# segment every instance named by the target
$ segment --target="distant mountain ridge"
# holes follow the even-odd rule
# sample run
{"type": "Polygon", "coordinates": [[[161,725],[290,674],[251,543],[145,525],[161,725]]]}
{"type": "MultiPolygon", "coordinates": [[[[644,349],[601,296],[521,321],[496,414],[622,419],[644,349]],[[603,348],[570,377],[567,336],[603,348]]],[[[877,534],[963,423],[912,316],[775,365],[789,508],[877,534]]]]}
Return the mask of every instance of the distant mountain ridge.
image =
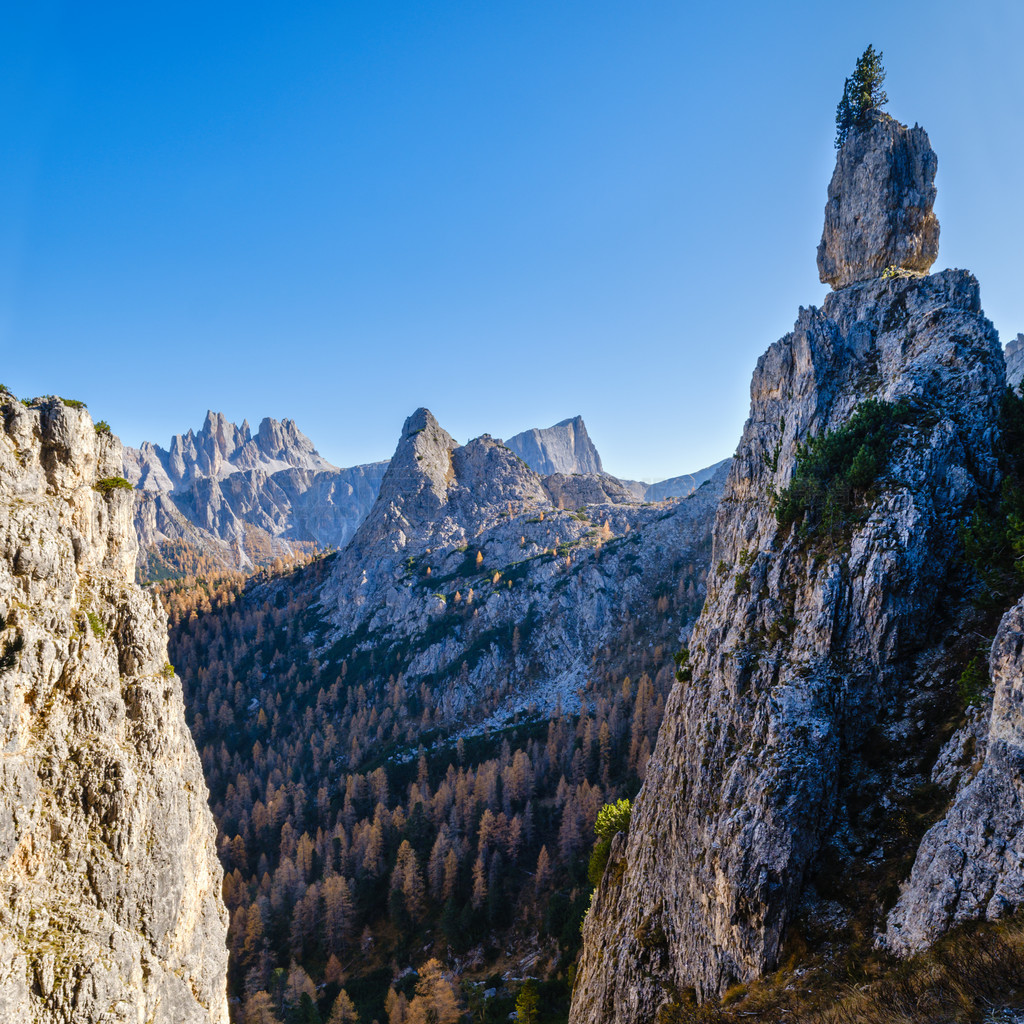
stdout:
{"type": "MultiPolygon", "coordinates": [[[[149,442],[124,450],[124,475],[136,489],[135,524],[140,546],[140,574],[143,578],[183,574],[200,559],[207,566],[243,568],[312,548],[343,548],[352,539],[373,505],[390,462],[384,461],[340,469],[325,459],[291,419],[263,419],[254,435],[247,420],[237,426],[220,412],[208,411],[201,430],[174,435],[167,449],[149,442]]],[[[506,441],[491,440],[492,444],[510,452],[540,477],[541,495],[557,507],[574,509],[592,503],[626,504],[688,496],[724,463],[652,485],[619,479],[603,471],[601,458],[580,415],[548,427],[526,430],[506,441]]]]}

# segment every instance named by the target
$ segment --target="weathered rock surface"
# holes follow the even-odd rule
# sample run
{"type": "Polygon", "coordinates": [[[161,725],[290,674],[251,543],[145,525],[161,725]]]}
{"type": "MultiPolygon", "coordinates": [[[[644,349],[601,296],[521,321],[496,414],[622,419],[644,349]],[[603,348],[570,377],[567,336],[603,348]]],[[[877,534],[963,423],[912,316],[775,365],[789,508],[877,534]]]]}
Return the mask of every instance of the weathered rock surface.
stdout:
{"type": "Polygon", "coordinates": [[[903,956],[927,947],[954,925],[976,919],[997,919],[1024,905],[1024,599],[1004,615],[990,654],[990,671],[995,690],[981,769],[962,786],[945,818],[930,829],[922,840],[911,876],[891,914],[882,944],[903,956]]]}
{"type": "Polygon", "coordinates": [[[675,625],[679,636],[687,632],[702,601],[714,510],[726,477],[723,471],[687,500],[654,507],[606,500],[611,477],[541,477],[503,444],[486,435],[460,447],[426,409],[408,418],[376,503],[348,547],[336,556],[334,568],[322,591],[322,604],[333,628],[321,660],[331,657],[330,650],[365,651],[400,666],[406,685],[429,682],[448,718],[470,726],[479,694],[492,686],[509,695],[503,706],[510,717],[516,710],[573,707],[601,643],[649,606],[652,612],[663,587],[678,588],[686,611],[675,625]],[[568,509],[559,509],[547,488],[574,487],[568,509]]]}
{"type": "Polygon", "coordinates": [[[527,430],[507,440],[505,444],[539,474],[601,474],[603,470],[600,455],[590,438],[581,415],[562,421],[549,428],[527,430]]]}
{"type": "Polygon", "coordinates": [[[568,475],[557,473],[543,477],[543,487],[556,507],[572,509],[588,504],[621,503],[628,504],[642,500],[625,483],[609,475],[592,473],[568,475]]]}
{"type": "Polygon", "coordinates": [[[647,1022],[689,987],[708,998],[736,979],[751,979],[771,966],[822,842],[855,834],[860,824],[851,807],[908,794],[926,768],[912,759],[927,733],[925,719],[937,689],[951,686],[946,645],[955,644],[970,616],[958,537],[959,524],[979,492],[994,487],[998,473],[993,447],[1005,369],[995,330],[981,313],[977,282],[962,270],[930,276],[871,281],[829,294],[822,309],[802,310],[793,332],[771,347],[758,363],[751,386],[751,410],[717,515],[708,598],[689,645],[693,680],[674,689],[617,868],[608,870],[587,921],[571,1017],[572,1022],[647,1022]],[[859,403],[870,396],[890,403],[905,398],[917,412],[891,452],[881,494],[863,521],[851,523],[849,545],[816,545],[776,520],[773,498],[793,477],[797,445],[807,437],[843,426],[859,403]],[[899,753],[882,771],[865,769],[861,754],[868,736],[899,753]]]}
{"type": "Polygon", "coordinates": [[[1017,388],[1024,379],[1024,334],[1019,334],[1006,345],[1004,352],[1006,367],[1007,384],[1017,388]]]}
{"type": "Polygon", "coordinates": [[[928,272],[938,255],[939,223],[932,209],[936,193],[934,181],[938,161],[923,128],[909,129],[882,112],[878,114],[863,128],[851,132],[838,157],[828,192],[823,236],[818,249],[818,268],[821,281],[837,288],[880,277],[889,268],[920,274],[928,272]]]}
{"type": "Polygon", "coordinates": [[[97,490],[94,484],[121,475],[122,449],[116,437],[96,432],[87,413],[51,398],[28,407],[4,394],[0,399],[0,765],[0,1019],[44,1024],[226,1023],[226,914],[220,896],[222,878],[201,764],[185,722],[180,683],[167,662],[166,619],[156,600],[133,584],[136,550],[130,489],[97,490]]]}

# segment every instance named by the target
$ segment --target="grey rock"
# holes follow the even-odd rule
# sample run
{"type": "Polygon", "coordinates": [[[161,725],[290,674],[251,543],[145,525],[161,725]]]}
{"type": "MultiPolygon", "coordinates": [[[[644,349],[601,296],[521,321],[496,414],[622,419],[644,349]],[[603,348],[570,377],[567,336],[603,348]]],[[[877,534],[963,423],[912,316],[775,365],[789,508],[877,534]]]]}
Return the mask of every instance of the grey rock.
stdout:
{"type": "Polygon", "coordinates": [[[0,410],[0,747],[0,1016],[5,1020],[83,1024],[150,1021],[160,1024],[226,1024],[227,915],[221,900],[222,871],[216,854],[216,832],[198,755],[186,724],[180,683],[167,661],[166,619],[158,601],[133,583],[137,545],[132,525],[132,490],[96,491],[96,481],[121,475],[122,449],[118,439],[95,431],[88,413],[51,398],[28,407],[8,397],[0,410]]]}
{"type": "Polygon", "coordinates": [[[688,610],[677,623],[680,636],[689,629],[702,600],[714,510],[726,479],[723,472],[690,499],[656,507],[605,499],[629,496],[608,476],[541,477],[503,444],[486,435],[460,447],[427,410],[418,410],[406,423],[373,508],[346,549],[338,554],[320,600],[333,629],[324,659],[333,645],[358,636],[359,648],[381,658],[398,658],[405,685],[430,684],[445,723],[466,729],[484,726],[477,709],[486,690],[497,687],[505,696],[498,714],[501,722],[519,712],[574,708],[600,646],[647,609],[654,615],[657,598],[669,586],[686,593],[688,610]],[[574,487],[569,508],[560,510],[550,491],[574,487]],[[684,566],[689,567],[690,579],[679,581],[684,566]]]}
{"type": "MultiPolygon", "coordinates": [[[[906,749],[945,653],[942,643],[973,625],[960,553],[959,525],[979,493],[993,488],[999,476],[993,447],[1005,371],[996,332],[980,311],[977,281],[965,271],[948,271],[930,277],[875,280],[830,293],[821,309],[802,310],[793,331],[762,355],[752,380],[750,413],[717,515],[707,601],[689,642],[692,680],[674,688],[634,812],[619,882],[607,873],[588,916],[570,1020],[579,1023],[651,1021],[673,993],[695,988],[700,998],[713,997],[734,980],[751,980],[772,966],[818,850],[842,826],[845,803],[865,781],[859,753],[871,728],[881,729],[906,749]],[[773,497],[791,481],[800,442],[841,426],[867,396],[891,402],[905,397],[921,413],[893,449],[883,492],[863,522],[854,523],[848,549],[811,546],[776,520],[773,497]]],[[[886,785],[907,788],[920,768],[892,764],[886,785]]]]}
{"type": "Polygon", "coordinates": [[[557,473],[543,477],[543,487],[556,507],[574,509],[589,504],[621,503],[628,504],[641,500],[627,484],[607,474],[590,473],[569,475],[557,473]]]}
{"type": "Polygon", "coordinates": [[[507,440],[505,444],[539,474],[601,474],[603,469],[599,453],[590,438],[581,415],[562,421],[549,428],[527,430],[507,440]]]}
{"type": "Polygon", "coordinates": [[[970,920],[999,918],[1024,905],[1024,598],[1002,618],[990,655],[990,670],[994,688],[984,759],[978,772],[960,790],[944,819],[930,829],[921,842],[911,875],[887,921],[881,944],[899,955],[909,955],[929,946],[952,926],[970,920]]]}
{"type": "Polygon", "coordinates": [[[140,563],[144,570],[155,553],[170,541],[186,541],[218,565],[242,568],[292,553],[301,545],[339,549],[349,541],[374,502],[387,462],[382,462],[341,469],[324,460],[292,420],[263,419],[254,438],[246,422],[237,427],[219,413],[209,412],[201,432],[174,436],[168,451],[146,442],[138,449],[125,448],[124,474],[140,492],[135,511],[135,523],[140,545],[140,563]]]}
{"type": "Polygon", "coordinates": [[[1011,340],[1006,346],[1004,350],[1006,369],[1007,383],[1013,387],[1018,387],[1024,379],[1024,334],[1018,334],[1015,339],[1011,340]]]}
{"type": "Polygon", "coordinates": [[[654,502],[661,501],[674,497],[686,497],[730,463],[731,459],[725,459],[710,466],[693,472],[654,483],[646,487],[643,494],[644,500],[654,502]]]}
{"type": "Polygon", "coordinates": [[[938,161],[923,128],[909,129],[882,112],[877,114],[865,128],[851,132],[840,152],[828,192],[823,235],[818,250],[818,268],[821,281],[837,288],[880,277],[889,268],[916,274],[927,273],[938,255],[939,223],[932,209],[936,193],[934,181],[938,161]]]}

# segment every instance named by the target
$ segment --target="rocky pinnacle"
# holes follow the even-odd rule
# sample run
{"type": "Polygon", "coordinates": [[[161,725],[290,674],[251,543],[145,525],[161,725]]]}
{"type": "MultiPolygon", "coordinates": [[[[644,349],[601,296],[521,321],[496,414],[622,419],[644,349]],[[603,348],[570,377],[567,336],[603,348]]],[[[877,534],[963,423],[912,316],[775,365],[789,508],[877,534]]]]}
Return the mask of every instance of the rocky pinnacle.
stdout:
{"type": "Polygon", "coordinates": [[[824,229],[817,256],[820,280],[836,289],[898,271],[919,274],[927,273],[938,255],[939,223],[932,209],[936,194],[934,183],[938,160],[922,127],[907,128],[884,113],[877,113],[867,126],[851,133],[841,149],[828,190],[824,229]]]}

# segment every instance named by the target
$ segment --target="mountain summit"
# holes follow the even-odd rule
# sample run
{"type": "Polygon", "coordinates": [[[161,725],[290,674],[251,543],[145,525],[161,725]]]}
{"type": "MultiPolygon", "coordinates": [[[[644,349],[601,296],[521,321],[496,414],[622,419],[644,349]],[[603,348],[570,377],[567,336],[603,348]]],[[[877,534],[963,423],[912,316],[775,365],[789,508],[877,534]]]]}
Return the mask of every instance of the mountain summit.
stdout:
{"type": "MultiPolygon", "coordinates": [[[[792,332],[770,347],[757,364],[751,386],[751,408],[716,518],[707,599],[688,646],[688,662],[673,690],[627,835],[619,834],[587,919],[570,1020],[576,1024],[638,1024],[672,1014],[688,988],[705,1000],[773,968],[797,911],[814,914],[827,890],[832,921],[879,920],[888,908],[864,905],[864,892],[878,893],[883,877],[903,877],[921,833],[888,838],[879,822],[920,813],[918,792],[944,740],[937,709],[956,704],[958,677],[976,649],[978,621],[962,551],[961,526],[980,497],[990,496],[1000,481],[995,446],[1006,373],[996,331],[980,310],[978,281],[961,269],[922,277],[937,254],[938,225],[931,212],[935,159],[924,132],[880,117],[845,141],[831,183],[819,267],[833,288],[821,308],[802,309],[792,332]]],[[[927,901],[946,898],[919,870],[917,892],[927,901]]],[[[903,917],[904,932],[937,933],[903,917]]],[[[1003,861],[978,879],[1015,869],[1003,861]]],[[[983,914],[984,901],[974,892],[973,910],[983,914]]],[[[907,936],[893,948],[918,948],[907,936]]]]}
{"type": "Polygon", "coordinates": [[[603,474],[601,458],[588,433],[582,417],[578,415],[544,429],[534,428],[515,435],[504,443],[534,470],[542,475],[559,474],[603,474]]]}
{"type": "Polygon", "coordinates": [[[851,133],[839,153],[828,191],[824,230],[817,257],[820,280],[836,289],[901,271],[918,274],[926,274],[938,255],[939,223],[933,211],[937,159],[924,129],[916,126],[911,130],[880,111],[873,116],[865,128],[851,133]]]}

